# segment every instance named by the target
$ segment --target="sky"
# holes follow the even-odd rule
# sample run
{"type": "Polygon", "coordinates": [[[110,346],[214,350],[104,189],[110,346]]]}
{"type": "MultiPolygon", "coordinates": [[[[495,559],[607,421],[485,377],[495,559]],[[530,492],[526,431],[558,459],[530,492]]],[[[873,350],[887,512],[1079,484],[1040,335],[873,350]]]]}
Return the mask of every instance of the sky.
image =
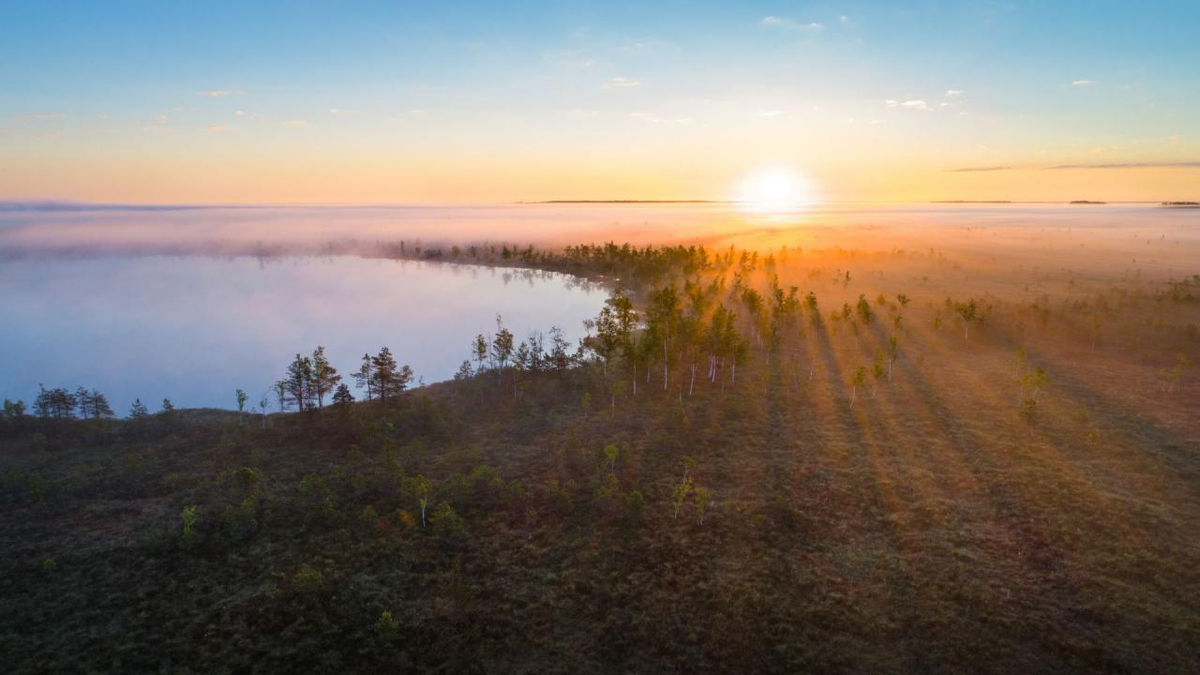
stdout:
{"type": "Polygon", "coordinates": [[[747,176],[778,169],[803,176],[813,201],[888,201],[958,199],[1065,200],[1200,199],[1200,3],[1188,2],[502,2],[0,2],[0,200],[59,199],[126,203],[431,204],[556,199],[735,199],[747,176]]]}

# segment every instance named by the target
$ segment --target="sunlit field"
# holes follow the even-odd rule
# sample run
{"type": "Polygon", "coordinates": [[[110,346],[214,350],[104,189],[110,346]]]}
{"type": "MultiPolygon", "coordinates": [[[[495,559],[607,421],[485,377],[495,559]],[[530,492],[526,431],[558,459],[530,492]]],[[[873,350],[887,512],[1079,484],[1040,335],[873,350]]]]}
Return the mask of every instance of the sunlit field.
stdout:
{"type": "Polygon", "coordinates": [[[0,3],[0,673],[388,673],[586,675],[661,673],[1200,674],[1200,70],[1197,3],[861,2],[836,4],[739,2],[313,3],[0,3]]]}

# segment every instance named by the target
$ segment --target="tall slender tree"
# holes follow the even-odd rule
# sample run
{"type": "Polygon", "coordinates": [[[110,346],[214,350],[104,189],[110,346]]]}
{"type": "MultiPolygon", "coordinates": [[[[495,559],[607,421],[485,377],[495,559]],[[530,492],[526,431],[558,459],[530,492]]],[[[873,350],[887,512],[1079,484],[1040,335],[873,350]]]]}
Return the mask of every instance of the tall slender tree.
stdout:
{"type": "Polygon", "coordinates": [[[356,388],[361,389],[366,389],[367,399],[369,401],[373,399],[373,371],[372,358],[369,353],[364,353],[359,369],[352,375],[356,383],[356,388]]]}
{"type": "Polygon", "coordinates": [[[297,353],[292,363],[289,365],[285,379],[288,400],[296,405],[298,410],[302,412],[312,407],[315,397],[313,383],[313,364],[310,358],[297,353]]]}
{"type": "Polygon", "coordinates": [[[328,360],[323,346],[317,346],[312,355],[312,388],[316,398],[318,409],[322,409],[324,397],[336,389],[342,378],[328,360]]]}

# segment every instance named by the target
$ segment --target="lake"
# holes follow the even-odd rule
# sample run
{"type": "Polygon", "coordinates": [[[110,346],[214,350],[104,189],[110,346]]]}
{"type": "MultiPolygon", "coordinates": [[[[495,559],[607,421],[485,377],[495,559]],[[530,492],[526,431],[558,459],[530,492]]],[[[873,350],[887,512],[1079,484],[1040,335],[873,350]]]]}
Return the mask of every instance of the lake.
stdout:
{"type": "Polygon", "coordinates": [[[179,407],[235,407],[234,389],[243,388],[255,403],[283,374],[293,355],[323,344],[331,361],[348,380],[365,352],[375,353],[384,345],[428,383],[451,378],[461,362],[468,357],[470,340],[477,334],[494,332],[497,312],[518,338],[559,325],[573,343],[584,334],[582,320],[595,316],[608,296],[601,287],[566,275],[524,270],[344,257],[232,258],[144,256],[102,256],[83,258],[29,258],[0,261],[0,396],[32,402],[39,387],[95,388],[105,393],[117,414],[124,416],[136,396],[155,411],[166,396],[179,407]]]}

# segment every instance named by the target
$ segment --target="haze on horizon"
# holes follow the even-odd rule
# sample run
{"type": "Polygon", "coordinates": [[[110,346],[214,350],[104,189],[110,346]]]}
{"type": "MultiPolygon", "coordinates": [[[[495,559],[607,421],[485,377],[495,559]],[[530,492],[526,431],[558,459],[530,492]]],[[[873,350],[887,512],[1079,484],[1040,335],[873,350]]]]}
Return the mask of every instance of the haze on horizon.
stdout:
{"type": "Polygon", "coordinates": [[[1200,7],[1191,2],[1102,2],[578,3],[254,3],[0,3],[0,8],[0,200],[57,199],[136,203],[472,203],[551,199],[732,199],[745,177],[775,166],[800,173],[811,185],[811,200],[1195,200],[1200,174],[1200,43],[1193,38],[1200,7]]]}

